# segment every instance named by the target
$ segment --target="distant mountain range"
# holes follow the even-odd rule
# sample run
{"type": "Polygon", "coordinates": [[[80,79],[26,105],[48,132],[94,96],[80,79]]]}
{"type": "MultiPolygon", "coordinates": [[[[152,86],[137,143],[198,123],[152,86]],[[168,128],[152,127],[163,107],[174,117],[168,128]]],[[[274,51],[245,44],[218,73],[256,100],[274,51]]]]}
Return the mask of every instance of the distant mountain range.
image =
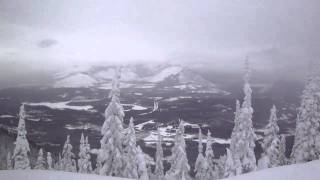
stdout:
{"type": "MultiPolygon", "coordinates": [[[[186,67],[179,65],[165,65],[157,66],[143,65],[145,66],[137,65],[133,65],[131,66],[124,66],[121,70],[121,74],[122,88],[161,88],[169,90],[172,89],[176,89],[185,90],[196,93],[202,93],[229,94],[229,93],[218,88],[216,84],[207,79],[200,74],[186,67]]],[[[111,82],[115,72],[115,67],[111,66],[100,67],[96,66],[83,66],[81,67],[74,67],[55,74],[54,77],[54,88],[85,88],[94,87],[104,89],[111,89],[111,82]]]]}

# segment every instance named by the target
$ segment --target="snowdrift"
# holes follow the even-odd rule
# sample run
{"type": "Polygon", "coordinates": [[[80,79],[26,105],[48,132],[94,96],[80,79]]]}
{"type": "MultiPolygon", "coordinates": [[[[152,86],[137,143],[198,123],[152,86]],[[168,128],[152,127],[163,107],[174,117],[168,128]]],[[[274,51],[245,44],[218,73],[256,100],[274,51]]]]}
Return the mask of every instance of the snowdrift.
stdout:
{"type": "Polygon", "coordinates": [[[230,178],[226,179],[229,180],[319,180],[320,178],[320,162],[318,159],[317,161],[313,161],[308,163],[289,165],[290,166],[285,166],[274,168],[263,170],[258,171],[251,173],[243,175],[230,178]]]}
{"type": "MultiPolygon", "coordinates": [[[[311,162],[302,164],[297,164],[258,171],[251,173],[239,176],[226,179],[227,180],[320,180],[320,160],[311,162]]],[[[3,171],[0,171],[0,179],[3,180],[89,180],[87,179],[94,180],[130,180],[123,178],[111,177],[92,175],[76,173],[72,173],[59,171],[53,171],[31,170],[7,170],[3,171]]]]}
{"type": "Polygon", "coordinates": [[[113,177],[100,176],[96,175],[90,175],[86,174],[74,173],[58,171],[54,171],[36,170],[7,170],[3,171],[0,171],[0,180],[129,180],[129,179],[113,177]]]}

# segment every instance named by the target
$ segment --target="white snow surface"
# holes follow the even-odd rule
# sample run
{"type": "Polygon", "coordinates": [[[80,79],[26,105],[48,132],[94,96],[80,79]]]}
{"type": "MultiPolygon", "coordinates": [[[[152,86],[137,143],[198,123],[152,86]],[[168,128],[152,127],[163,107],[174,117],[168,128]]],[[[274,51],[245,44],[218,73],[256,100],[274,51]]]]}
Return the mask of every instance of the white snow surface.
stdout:
{"type": "Polygon", "coordinates": [[[94,86],[97,82],[96,80],[89,76],[85,74],[79,73],[77,74],[75,74],[63,79],[59,80],[55,83],[54,87],[59,88],[63,87],[68,88],[73,88],[86,87],[90,87],[94,86]]]}
{"type": "Polygon", "coordinates": [[[86,123],[84,124],[74,124],[76,125],[71,124],[67,124],[63,127],[69,130],[91,130],[100,132],[101,128],[100,126],[90,123],[86,123]]]}
{"type": "Polygon", "coordinates": [[[318,160],[306,163],[300,164],[296,164],[285,166],[274,168],[262,170],[246,174],[243,175],[230,178],[227,178],[227,180],[319,180],[320,178],[320,161],[318,160]]]}
{"type": "MultiPolygon", "coordinates": [[[[166,127],[159,127],[159,131],[163,138],[163,141],[166,142],[174,142],[174,140],[175,132],[171,132],[169,131],[173,129],[174,128],[171,126],[166,127]]],[[[158,131],[151,131],[147,136],[143,138],[143,139],[146,144],[154,144],[157,142],[158,138],[158,131]]],[[[214,143],[221,144],[230,144],[231,139],[225,139],[213,137],[213,139],[214,143]]],[[[186,139],[198,142],[199,140],[197,135],[193,134],[185,134],[184,137],[186,139]]],[[[140,130],[143,129],[143,126],[150,123],[154,123],[154,121],[152,120],[144,123],[142,123],[138,125],[136,125],[136,129],[140,130]]],[[[205,137],[202,141],[202,143],[207,143],[207,139],[205,137]]],[[[198,128],[198,125],[194,127],[198,128]]],[[[189,123],[187,124],[194,125],[190,123],[189,123]]]]}
{"type": "MultiPolygon", "coordinates": [[[[139,76],[129,68],[122,68],[121,71],[121,80],[124,81],[130,81],[139,80],[139,76]]],[[[109,80],[113,79],[113,78],[115,74],[115,69],[107,69],[109,70],[100,71],[94,74],[95,77],[101,80],[109,80]]]]}
{"type": "Polygon", "coordinates": [[[178,66],[173,66],[166,68],[162,70],[162,71],[157,74],[153,76],[148,78],[149,81],[152,82],[160,82],[173,75],[176,75],[180,73],[183,69],[182,67],[178,66]]]}
{"type": "Polygon", "coordinates": [[[58,79],[64,78],[70,76],[74,74],[83,73],[84,73],[90,70],[91,67],[89,66],[75,66],[71,68],[67,68],[67,69],[55,74],[55,78],[58,79]]]}
{"type": "Polygon", "coordinates": [[[143,127],[148,124],[155,124],[155,121],[153,120],[151,120],[149,121],[135,125],[135,128],[140,131],[142,131],[143,127]]]}
{"type": "Polygon", "coordinates": [[[163,100],[167,102],[172,102],[177,101],[181,99],[192,99],[192,97],[190,96],[180,96],[176,97],[171,97],[163,100]]]}
{"type": "Polygon", "coordinates": [[[4,114],[5,115],[0,115],[0,118],[14,118],[15,116],[4,114]]]}
{"type": "Polygon", "coordinates": [[[5,171],[0,171],[0,179],[3,180],[54,180],[103,180],[130,180],[128,179],[115,177],[111,177],[94,175],[76,173],[64,172],[60,171],[56,171],[36,170],[3,170],[5,171]]]}
{"type": "Polygon", "coordinates": [[[63,110],[67,109],[81,111],[87,111],[94,112],[93,107],[94,106],[89,105],[83,106],[79,106],[67,105],[72,101],[66,101],[64,102],[47,102],[31,103],[25,103],[26,105],[35,106],[44,106],[48,107],[52,109],[63,110]]]}
{"type": "Polygon", "coordinates": [[[148,108],[138,105],[134,104],[122,104],[122,106],[132,107],[131,108],[131,110],[142,111],[143,110],[147,110],[148,108]]]}
{"type": "MultiPolygon", "coordinates": [[[[318,160],[307,163],[297,164],[262,170],[242,175],[234,177],[228,178],[225,180],[287,180],[319,180],[320,174],[319,176],[320,168],[320,161],[318,160]]],[[[86,179],[94,180],[129,180],[122,178],[112,177],[93,175],[56,171],[31,170],[2,170],[0,173],[0,179],[3,180],[21,180],[19,179],[28,180],[88,180],[86,179]]]]}
{"type": "MultiPolygon", "coordinates": [[[[99,85],[98,89],[99,88],[100,89],[107,90],[111,90],[112,88],[112,82],[108,83],[106,83],[99,85]]],[[[130,88],[136,85],[129,83],[120,83],[120,87],[121,89],[126,88],[130,88]]]]}

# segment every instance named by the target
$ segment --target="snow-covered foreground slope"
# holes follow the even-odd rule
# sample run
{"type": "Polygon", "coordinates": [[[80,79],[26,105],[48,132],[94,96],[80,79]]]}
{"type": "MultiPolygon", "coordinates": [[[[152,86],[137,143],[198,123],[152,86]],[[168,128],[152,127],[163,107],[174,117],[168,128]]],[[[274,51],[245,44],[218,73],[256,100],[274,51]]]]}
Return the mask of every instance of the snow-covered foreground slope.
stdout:
{"type": "Polygon", "coordinates": [[[318,160],[319,161],[308,162],[310,163],[297,164],[268,169],[255,172],[235,177],[229,178],[226,180],[319,180],[320,178],[320,161],[318,160]]]}
{"type": "Polygon", "coordinates": [[[96,175],[90,175],[77,173],[73,173],[58,171],[52,171],[32,170],[7,170],[3,171],[0,171],[0,179],[3,180],[90,180],[129,180],[129,179],[113,177],[100,176],[96,175]]]}

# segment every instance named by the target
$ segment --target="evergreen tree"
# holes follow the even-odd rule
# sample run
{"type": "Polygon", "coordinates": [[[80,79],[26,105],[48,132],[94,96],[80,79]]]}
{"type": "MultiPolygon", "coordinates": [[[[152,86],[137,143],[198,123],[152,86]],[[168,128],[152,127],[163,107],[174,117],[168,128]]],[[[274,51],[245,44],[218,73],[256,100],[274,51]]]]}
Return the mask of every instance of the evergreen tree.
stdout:
{"type": "MultiPolygon", "coordinates": [[[[99,159],[98,160],[97,158],[96,167],[94,171],[95,174],[99,175],[100,173],[100,172],[102,165],[100,161],[99,163],[99,159]]],[[[99,157],[99,156],[98,154],[98,159],[99,157]]]]}
{"type": "Polygon", "coordinates": [[[239,143],[239,139],[240,141],[243,137],[240,136],[241,132],[243,132],[243,126],[241,122],[240,121],[241,108],[239,100],[236,100],[236,107],[234,124],[235,124],[231,135],[231,139],[230,150],[233,155],[233,159],[235,171],[235,175],[239,175],[242,174],[243,169],[242,168],[242,164],[240,160],[240,154],[238,151],[240,147],[241,143],[239,143]]]}
{"type": "Polygon", "coordinates": [[[61,163],[61,170],[69,172],[75,172],[74,169],[74,161],[73,163],[72,158],[74,158],[74,154],[72,152],[73,147],[70,143],[70,136],[68,135],[65,143],[63,149],[61,163]]]}
{"type": "Polygon", "coordinates": [[[43,149],[41,148],[38,153],[38,155],[35,168],[33,169],[44,170],[46,169],[46,163],[43,152],[43,149]]]}
{"type": "Polygon", "coordinates": [[[76,161],[77,160],[73,159],[72,160],[71,172],[77,172],[77,166],[76,161]]]}
{"type": "Polygon", "coordinates": [[[234,163],[231,151],[228,148],[227,150],[227,154],[225,163],[224,172],[224,177],[226,178],[230,177],[235,176],[235,172],[234,163]]]}
{"type": "Polygon", "coordinates": [[[127,133],[126,136],[124,140],[124,148],[125,166],[123,172],[123,176],[127,178],[138,178],[138,173],[137,154],[138,153],[137,151],[136,138],[134,126],[133,120],[134,122],[134,120],[131,116],[129,126],[127,129],[127,133]]]}
{"type": "Polygon", "coordinates": [[[15,147],[13,156],[14,162],[14,169],[30,169],[30,163],[28,155],[29,155],[30,151],[29,142],[28,144],[27,136],[26,138],[27,132],[25,126],[25,116],[26,118],[25,106],[23,103],[20,108],[19,117],[18,130],[17,128],[18,133],[17,134],[17,138],[15,143],[15,147]]]}
{"type": "Polygon", "coordinates": [[[148,170],[147,165],[145,158],[145,156],[143,152],[139,146],[137,149],[137,156],[138,168],[139,180],[149,180],[148,170]]]}
{"type": "Polygon", "coordinates": [[[124,155],[123,148],[123,126],[122,124],[124,115],[124,111],[119,99],[120,93],[120,85],[119,81],[120,77],[120,72],[119,74],[118,70],[114,79],[113,78],[112,89],[110,93],[111,101],[105,111],[105,122],[104,122],[101,130],[102,138],[100,141],[101,147],[100,152],[98,156],[98,163],[101,165],[99,175],[117,176],[123,176],[124,158],[123,160],[124,155]]]}
{"type": "Polygon", "coordinates": [[[155,169],[154,173],[155,177],[156,180],[164,180],[164,174],[163,159],[164,155],[163,157],[162,140],[162,136],[158,128],[158,136],[156,148],[156,156],[155,169]]]}
{"type": "Polygon", "coordinates": [[[237,142],[238,138],[237,136],[239,133],[241,125],[240,122],[240,117],[241,109],[240,105],[241,107],[239,100],[236,100],[236,110],[234,114],[235,114],[234,125],[234,127],[231,135],[231,139],[230,150],[233,151],[234,154],[237,149],[237,142]]]}
{"type": "Polygon", "coordinates": [[[238,154],[236,153],[237,154],[233,155],[233,161],[234,165],[235,175],[241,175],[243,170],[242,171],[241,162],[238,154]]]}
{"type": "Polygon", "coordinates": [[[209,129],[207,136],[207,144],[205,154],[205,160],[208,166],[206,177],[203,179],[208,180],[215,180],[219,178],[218,175],[217,171],[215,169],[214,157],[214,153],[212,148],[213,142],[213,138],[211,137],[211,133],[209,129]]]}
{"type": "Polygon", "coordinates": [[[175,137],[174,146],[172,149],[172,153],[171,157],[168,158],[168,160],[171,165],[171,166],[167,174],[170,176],[174,177],[178,180],[190,180],[191,178],[189,174],[190,168],[186,154],[186,146],[184,136],[184,124],[181,120],[175,137]]]}
{"type": "Polygon", "coordinates": [[[277,113],[276,107],[274,104],[271,110],[269,121],[264,132],[264,136],[265,136],[263,140],[262,147],[263,148],[265,153],[269,160],[269,164],[268,167],[275,167],[279,165],[279,144],[280,142],[278,134],[279,132],[279,128],[277,124],[277,117],[276,113],[277,113]]]}
{"type": "Polygon", "coordinates": [[[265,169],[270,167],[270,162],[269,157],[266,153],[262,153],[261,157],[258,161],[258,167],[256,167],[260,170],[265,169]]]}
{"type": "Polygon", "coordinates": [[[8,170],[12,170],[13,169],[12,162],[12,156],[10,150],[7,155],[7,160],[6,158],[7,162],[7,165],[6,163],[7,169],[8,170]]]}
{"type": "Polygon", "coordinates": [[[58,160],[55,165],[55,170],[59,170],[62,171],[63,170],[62,167],[62,158],[60,153],[59,152],[58,159],[58,160]]]}
{"type": "Polygon", "coordinates": [[[320,76],[318,71],[318,67],[316,68],[310,71],[312,72],[310,76],[303,92],[301,103],[297,117],[294,144],[291,156],[293,162],[298,162],[296,163],[311,161],[319,158],[320,150],[319,142],[320,140],[319,126],[320,116],[320,105],[319,107],[320,101],[320,76]]]}
{"type": "Polygon", "coordinates": [[[254,151],[255,145],[256,136],[254,132],[252,121],[253,110],[252,105],[252,90],[249,82],[250,76],[250,72],[249,61],[250,60],[246,59],[246,66],[245,71],[246,69],[245,77],[244,92],[245,96],[241,108],[239,108],[239,104],[237,101],[237,109],[235,115],[235,126],[231,138],[231,143],[230,147],[233,154],[234,161],[234,165],[237,174],[242,173],[250,172],[256,170],[256,160],[254,151]]]}
{"type": "Polygon", "coordinates": [[[220,158],[216,160],[215,170],[217,171],[219,179],[225,178],[224,177],[225,169],[225,165],[227,157],[226,155],[222,155],[224,156],[220,156],[220,158]]]}
{"type": "Polygon", "coordinates": [[[208,165],[203,155],[202,135],[202,134],[200,126],[199,128],[199,139],[198,152],[198,156],[195,165],[195,170],[196,174],[195,176],[197,180],[206,180],[204,179],[209,176],[207,174],[208,172],[208,165]]]}
{"type": "Polygon", "coordinates": [[[80,149],[78,162],[79,172],[82,173],[87,173],[87,174],[92,172],[92,167],[90,159],[91,159],[90,152],[90,145],[88,141],[88,137],[84,138],[83,132],[81,135],[80,144],[80,149]]]}
{"type": "Polygon", "coordinates": [[[286,157],[286,139],[285,135],[281,135],[280,139],[279,156],[279,164],[280,166],[287,165],[288,163],[288,161],[286,157]]]}
{"type": "Polygon", "coordinates": [[[47,166],[48,168],[46,169],[51,170],[53,169],[53,160],[50,152],[48,152],[47,155],[47,166]]]}

